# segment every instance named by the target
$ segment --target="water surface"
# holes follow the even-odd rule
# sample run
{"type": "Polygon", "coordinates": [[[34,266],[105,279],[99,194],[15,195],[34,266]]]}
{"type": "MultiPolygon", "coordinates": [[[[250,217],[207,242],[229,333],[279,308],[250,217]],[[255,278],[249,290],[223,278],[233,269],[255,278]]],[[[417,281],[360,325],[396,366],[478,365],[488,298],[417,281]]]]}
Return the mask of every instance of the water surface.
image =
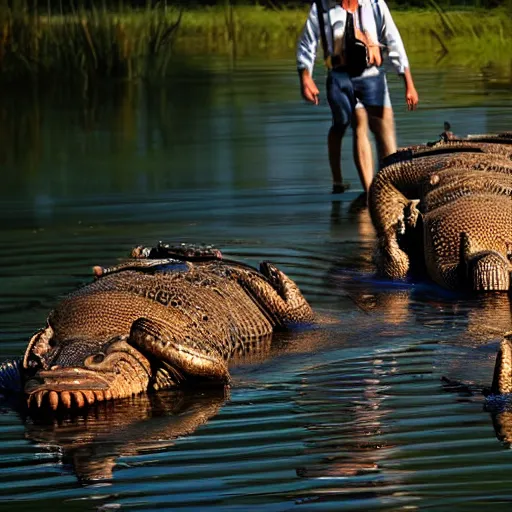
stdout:
{"type": "MultiPolygon", "coordinates": [[[[187,70],[162,87],[111,85],[79,92],[59,87],[11,91],[0,96],[0,200],[0,360],[20,355],[59,297],[90,279],[93,264],[111,265],[135,244],[153,244],[159,240],[212,243],[250,264],[269,258],[297,281],[312,304],[328,321],[317,328],[278,336],[265,353],[233,367],[234,385],[227,391],[164,392],[96,408],[83,416],[48,419],[25,417],[3,403],[0,418],[0,507],[11,510],[49,510],[65,506],[68,510],[156,509],[225,510],[455,510],[508,509],[512,496],[512,452],[495,435],[505,437],[510,419],[505,413],[493,418],[483,407],[481,395],[442,386],[442,375],[478,386],[490,384],[497,343],[504,331],[512,329],[510,298],[501,294],[468,298],[422,283],[393,284],[373,278],[371,256],[374,235],[367,211],[353,207],[361,188],[350,156],[351,137],[347,136],[343,161],[350,192],[332,197],[324,141],[330,121],[325,101],[317,108],[301,103],[292,62],[242,64],[232,72],[187,70]]],[[[448,119],[457,134],[511,130],[512,100],[509,87],[497,85],[486,75],[456,69],[415,71],[422,106],[415,114],[404,111],[401,84],[393,76],[390,80],[400,146],[435,139],[448,119]]]]}

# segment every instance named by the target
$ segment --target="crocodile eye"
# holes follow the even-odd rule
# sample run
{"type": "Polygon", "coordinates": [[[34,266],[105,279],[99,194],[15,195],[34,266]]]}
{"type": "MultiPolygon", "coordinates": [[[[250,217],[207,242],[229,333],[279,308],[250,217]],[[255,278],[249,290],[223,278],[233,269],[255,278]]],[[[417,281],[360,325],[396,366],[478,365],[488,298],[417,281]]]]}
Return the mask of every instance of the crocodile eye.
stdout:
{"type": "Polygon", "coordinates": [[[91,362],[97,364],[101,363],[105,359],[105,355],[102,353],[98,353],[91,357],[91,362]]]}

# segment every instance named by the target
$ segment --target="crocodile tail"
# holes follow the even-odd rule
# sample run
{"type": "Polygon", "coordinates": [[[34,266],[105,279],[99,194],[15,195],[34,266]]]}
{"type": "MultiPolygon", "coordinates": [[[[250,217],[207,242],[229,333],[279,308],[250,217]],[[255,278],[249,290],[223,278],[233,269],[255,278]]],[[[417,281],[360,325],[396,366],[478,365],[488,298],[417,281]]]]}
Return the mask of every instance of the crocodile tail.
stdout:
{"type": "Polygon", "coordinates": [[[21,376],[22,358],[5,361],[0,366],[0,392],[5,393],[21,393],[23,388],[21,376]]]}

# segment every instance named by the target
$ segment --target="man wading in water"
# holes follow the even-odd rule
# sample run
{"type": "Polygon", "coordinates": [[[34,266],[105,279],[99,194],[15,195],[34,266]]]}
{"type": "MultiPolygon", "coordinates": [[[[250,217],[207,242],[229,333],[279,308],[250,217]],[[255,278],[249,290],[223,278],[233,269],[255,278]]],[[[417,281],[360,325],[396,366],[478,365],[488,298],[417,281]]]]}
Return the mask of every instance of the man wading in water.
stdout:
{"type": "Polygon", "coordinates": [[[299,41],[297,51],[297,64],[303,98],[317,106],[319,102],[319,91],[312,77],[318,42],[321,38],[328,73],[327,80],[327,97],[332,112],[333,122],[328,135],[328,152],[333,181],[333,193],[342,193],[349,187],[343,183],[340,163],[342,139],[347,128],[352,121],[354,135],[354,159],[364,191],[368,192],[373,176],[373,162],[371,146],[368,134],[368,123],[376,139],[379,160],[396,151],[396,141],[393,114],[385,73],[382,64],[381,46],[398,73],[404,78],[406,103],[409,110],[414,110],[418,102],[418,95],[412,78],[406,53],[401,37],[384,0],[316,0],[313,4],[299,41]]]}

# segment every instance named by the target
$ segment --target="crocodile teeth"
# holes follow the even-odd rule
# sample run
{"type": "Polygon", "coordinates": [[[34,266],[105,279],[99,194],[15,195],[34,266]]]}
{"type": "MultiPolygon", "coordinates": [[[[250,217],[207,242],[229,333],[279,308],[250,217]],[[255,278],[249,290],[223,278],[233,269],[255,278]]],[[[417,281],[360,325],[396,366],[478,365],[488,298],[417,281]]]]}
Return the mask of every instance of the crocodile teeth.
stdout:
{"type": "Polygon", "coordinates": [[[96,401],[100,402],[104,400],[105,398],[105,397],[102,391],[94,391],[94,396],[95,394],[96,401]]]}
{"type": "Polygon", "coordinates": [[[59,398],[58,393],[54,391],[50,391],[49,395],[48,395],[50,407],[53,409],[51,410],[56,410],[58,406],[59,402],[59,398]]]}
{"type": "Polygon", "coordinates": [[[76,403],[79,408],[81,408],[85,405],[84,396],[80,391],[72,392],[75,399],[76,403]]]}
{"type": "Polygon", "coordinates": [[[33,400],[34,396],[32,393],[31,396],[30,394],[27,400],[27,407],[29,407],[30,408],[32,400],[33,400]]]}
{"type": "Polygon", "coordinates": [[[88,390],[89,391],[83,391],[82,394],[84,395],[85,399],[89,405],[92,405],[94,403],[95,399],[94,394],[93,392],[88,390]]]}
{"type": "Polygon", "coordinates": [[[104,396],[105,400],[111,400],[112,398],[112,394],[110,390],[106,390],[104,393],[104,396]]]}
{"type": "Polygon", "coordinates": [[[36,397],[37,407],[40,408],[41,408],[44,396],[49,392],[45,390],[41,391],[36,393],[36,397]]]}
{"type": "Polygon", "coordinates": [[[71,396],[69,392],[65,391],[63,391],[60,396],[62,404],[67,408],[69,409],[71,406],[71,396]]]}

